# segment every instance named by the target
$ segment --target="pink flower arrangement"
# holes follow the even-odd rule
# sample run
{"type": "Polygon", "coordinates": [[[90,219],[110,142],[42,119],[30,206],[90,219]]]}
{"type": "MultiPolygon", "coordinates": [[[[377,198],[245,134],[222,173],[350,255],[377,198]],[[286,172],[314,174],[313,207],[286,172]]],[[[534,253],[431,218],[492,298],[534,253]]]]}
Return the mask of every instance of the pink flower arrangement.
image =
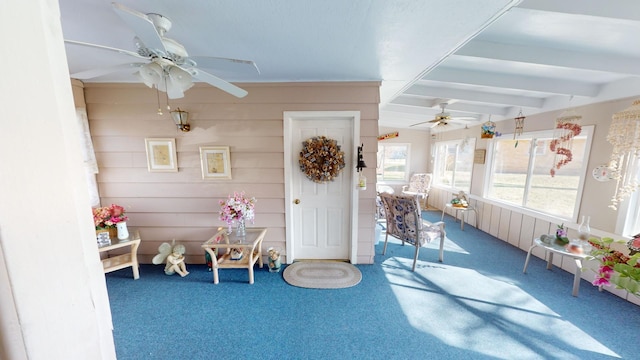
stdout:
{"type": "Polygon", "coordinates": [[[94,222],[96,229],[113,228],[116,224],[120,222],[127,221],[128,217],[125,215],[125,211],[124,207],[114,204],[109,205],[111,206],[99,207],[93,209],[93,214],[94,222]]]}
{"type": "Polygon", "coordinates": [[[219,219],[223,221],[228,225],[230,230],[233,222],[240,219],[249,220],[253,223],[255,215],[255,203],[258,201],[253,197],[246,197],[244,192],[239,193],[235,192],[232,197],[230,194],[226,200],[220,200],[219,203],[221,207],[219,215],[219,219]]]}

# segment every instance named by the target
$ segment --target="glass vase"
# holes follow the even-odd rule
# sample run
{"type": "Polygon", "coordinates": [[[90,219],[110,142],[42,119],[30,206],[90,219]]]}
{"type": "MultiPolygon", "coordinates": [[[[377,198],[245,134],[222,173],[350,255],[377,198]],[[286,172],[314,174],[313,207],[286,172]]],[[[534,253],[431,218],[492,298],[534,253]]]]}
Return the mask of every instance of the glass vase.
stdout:
{"type": "Polygon", "coordinates": [[[587,242],[590,236],[590,226],[589,224],[590,220],[590,216],[584,217],[586,216],[582,216],[582,220],[578,228],[578,239],[584,242],[587,242]]]}
{"type": "Polygon", "coordinates": [[[246,223],[244,217],[242,217],[238,219],[238,225],[236,229],[236,236],[239,238],[245,238],[246,236],[246,223]]]}

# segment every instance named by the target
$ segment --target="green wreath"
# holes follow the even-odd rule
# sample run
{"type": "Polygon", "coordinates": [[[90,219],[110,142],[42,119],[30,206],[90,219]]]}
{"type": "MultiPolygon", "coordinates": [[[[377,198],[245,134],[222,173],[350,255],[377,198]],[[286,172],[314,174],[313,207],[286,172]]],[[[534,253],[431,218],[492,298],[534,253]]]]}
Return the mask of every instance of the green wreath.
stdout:
{"type": "Polygon", "coordinates": [[[324,183],[334,180],[342,169],[345,167],[344,154],[341,150],[336,140],[330,139],[323,136],[317,136],[308,139],[302,142],[302,149],[300,153],[299,162],[301,171],[311,180],[318,183],[324,183]]]}

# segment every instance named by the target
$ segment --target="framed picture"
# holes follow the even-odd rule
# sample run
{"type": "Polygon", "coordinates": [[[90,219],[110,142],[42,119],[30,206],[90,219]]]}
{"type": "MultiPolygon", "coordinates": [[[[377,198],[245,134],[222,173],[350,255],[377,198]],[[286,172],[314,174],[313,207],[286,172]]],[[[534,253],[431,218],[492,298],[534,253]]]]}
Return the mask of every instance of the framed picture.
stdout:
{"type": "Polygon", "coordinates": [[[148,172],[178,172],[175,140],[174,138],[147,138],[145,140],[148,166],[148,172]]]}
{"type": "Polygon", "coordinates": [[[228,146],[204,146],[200,148],[200,154],[202,174],[203,179],[210,179],[214,180],[219,179],[231,179],[230,155],[228,146]]]}

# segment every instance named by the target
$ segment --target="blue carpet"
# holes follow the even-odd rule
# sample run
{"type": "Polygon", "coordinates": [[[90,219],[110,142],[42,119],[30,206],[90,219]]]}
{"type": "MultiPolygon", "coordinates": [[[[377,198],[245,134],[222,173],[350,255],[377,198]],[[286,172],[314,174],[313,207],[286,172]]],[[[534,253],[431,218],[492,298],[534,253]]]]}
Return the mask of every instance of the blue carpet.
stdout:
{"type": "MultiPolygon", "coordinates": [[[[526,275],[521,271],[527,253],[466,224],[464,232],[446,216],[448,239],[445,245],[444,263],[437,262],[437,242],[421,249],[416,273],[410,271],[414,248],[391,240],[385,256],[381,255],[385,232],[376,247],[375,265],[358,265],[363,279],[357,286],[341,289],[306,289],[288,285],[279,273],[269,273],[266,267],[255,270],[255,284],[249,286],[247,270],[220,269],[220,283],[214,286],[211,274],[204,265],[188,265],[189,275],[184,278],[164,275],[163,266],[141,265],[141,279],[133,281],[130,268],[106,275],[114,325],[114,335],[118,359],[423,359],[637,359],[640,322],[640,308],[582,281],[579,297],[571,297],[573,275],[560,269],[546,270],[544,260],[532,258],[526,275]]],[[[430,221],[440,220],[440,212],[429,211],[422,214],[430,221]]]]}

